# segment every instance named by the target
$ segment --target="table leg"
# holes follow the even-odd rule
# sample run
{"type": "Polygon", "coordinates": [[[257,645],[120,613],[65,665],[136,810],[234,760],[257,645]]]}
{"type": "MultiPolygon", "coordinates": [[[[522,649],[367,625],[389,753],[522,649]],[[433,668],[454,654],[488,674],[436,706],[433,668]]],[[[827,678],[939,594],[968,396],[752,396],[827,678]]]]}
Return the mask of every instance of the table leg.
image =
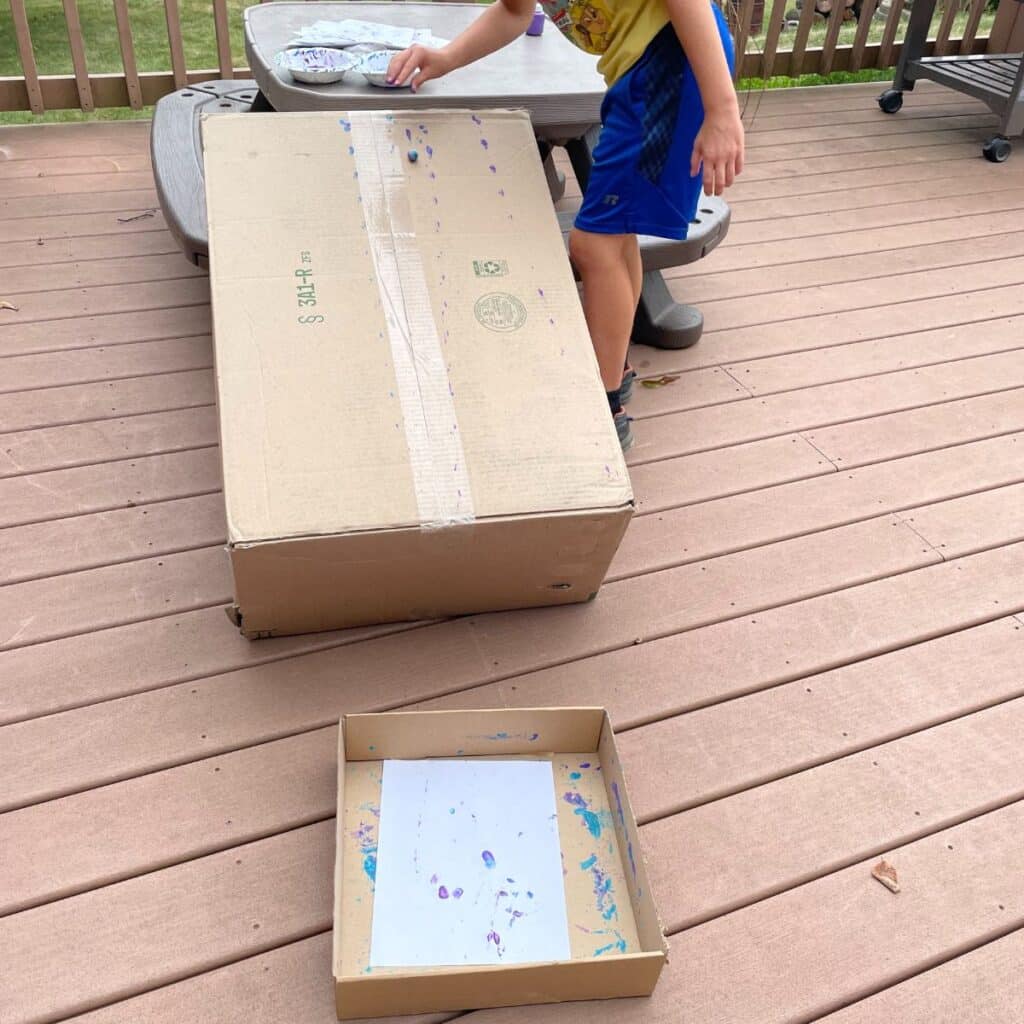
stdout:
{"type": "MultiPolygon", "coordinates": [[[[677,350],[690,347],[698,342],[703,332],[703,315],[694,307],[676,302],[672,297],[660,271],[652,271],[644,274],[640,303],[634,323],[632,340],[652,347],[677,350]]],[[[581,138],[572,140],[565,146],[582,191],[586,188],[593,163],[592,153],[600,133],[598,126],[581,138]]]]}
{"type": "Polygon", "coordinates": [[[552,201],[557,204],[564,196],[566,185],[565,174],[558,170],[554,162],[552,145],[544,140],[538,139],[537,141],[552,201]]]}
{"type": "Polygon", "coordinates": [[[914,63],[925,55],[928,34],[936,5],[935,0],[918,0],[912,6],[909,20],[893,84],[893,90],[899,92],[906,90],[913,90],[915,82],[914,63]]]}
{"type": "Polygon", "coordinates": [[[274,112],[274,109],[261,91],[257,91],[254,97],[250,108],[250,112],[274,112]]]}

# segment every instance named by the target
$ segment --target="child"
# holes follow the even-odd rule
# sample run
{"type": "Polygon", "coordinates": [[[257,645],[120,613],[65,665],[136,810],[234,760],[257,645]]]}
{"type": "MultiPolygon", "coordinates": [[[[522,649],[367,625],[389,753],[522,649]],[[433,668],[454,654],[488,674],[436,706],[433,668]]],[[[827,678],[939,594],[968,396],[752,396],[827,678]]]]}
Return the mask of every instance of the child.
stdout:
{"type": "MultiPolygon", "coordinates": [[[[731,75],[732,45],[722,13],[707,0],[541,0],[546,11],[567,37],[588,51],[602,55],[598,67],[610,87],[602,106],[602,130],[583,202],[570,238],[570,255],[583,283],[585,313],[611,410],[624,451],[633,443],[630,422],[621,405],[629,396],[635,375],[627,363],[628,345],[642,287],[642,266],[637,236],[643,234],[678,240],[685,238],[702,191],[719,196],[742,169],[745,140],[731,75]]],[[[500,49],[524,33],[534,13],[535,0],[497,0],[466,31],[440,51],[417,45],[396,56],[389,69],[390,84],[410,82],[413,89],[500,49]]]]}

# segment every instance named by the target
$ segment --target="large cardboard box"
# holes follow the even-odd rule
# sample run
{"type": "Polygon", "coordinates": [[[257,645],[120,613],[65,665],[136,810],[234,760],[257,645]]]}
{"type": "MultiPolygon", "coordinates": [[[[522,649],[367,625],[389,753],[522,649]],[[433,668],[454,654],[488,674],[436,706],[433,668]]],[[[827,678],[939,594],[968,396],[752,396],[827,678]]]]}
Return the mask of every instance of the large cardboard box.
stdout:
{"type": "Polygon", "coordinates": [[[550,708],[348,715],[340,721],[333,969],[338,1017],[342,1019],[652,994],[668,954],[608,713],[599,708],[550,708]],[[558,962],[409,969],[372,967],[370,959],[383,760],[391,759],[535,757],[552,760],[572,958],[558,962]]]}
{"type": "Polygon", "coordinates": [[[235,582],[236,619],[247,636],[286,634],[393,620],[582,601],[596,593],[632,513],[631,491],[528,117],[520,112],[420,114],[224,114],[203,121],[216,366],[229,546],[235,582]]]}

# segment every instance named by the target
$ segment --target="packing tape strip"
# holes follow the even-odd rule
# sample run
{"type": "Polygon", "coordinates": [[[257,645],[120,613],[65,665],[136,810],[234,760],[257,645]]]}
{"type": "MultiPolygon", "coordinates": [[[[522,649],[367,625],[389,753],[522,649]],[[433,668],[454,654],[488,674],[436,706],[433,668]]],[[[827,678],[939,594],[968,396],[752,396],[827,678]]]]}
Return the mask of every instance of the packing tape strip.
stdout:
{"type": "Polygon", "coordinates": [[[405,171],[398,146],[391,137],[395,122],[388,116],[366,112],[349,114],[350,136],[381,304],[386,320],[421,526],[427,530],[475,521],[474,506],[466,461],[454,405],[452,387],[436,325],[422,261],[404,187],[405,171]]]}

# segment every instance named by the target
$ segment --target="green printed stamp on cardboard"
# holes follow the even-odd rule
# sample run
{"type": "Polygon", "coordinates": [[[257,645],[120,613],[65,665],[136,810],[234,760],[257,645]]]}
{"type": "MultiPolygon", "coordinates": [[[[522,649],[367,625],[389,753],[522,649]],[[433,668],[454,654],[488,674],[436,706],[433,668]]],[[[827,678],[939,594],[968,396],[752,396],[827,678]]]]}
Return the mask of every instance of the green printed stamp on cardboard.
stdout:
{"type": "Polygon", "coordinates": [[[484,278],[502,277],[508,275],[509,270],[507,261],[492,259],[473,261],[474,272],[477,277],[484,278]]]}
{"type": "Polygon", "coordinates": [[[487,329],[501,333],[506,333],[518,330],[525,324],[527,317],[526,307],[517,297],[506,293],[491,293],[481,297],[476,303],[474,310],[478,322],[487,329]]]}

